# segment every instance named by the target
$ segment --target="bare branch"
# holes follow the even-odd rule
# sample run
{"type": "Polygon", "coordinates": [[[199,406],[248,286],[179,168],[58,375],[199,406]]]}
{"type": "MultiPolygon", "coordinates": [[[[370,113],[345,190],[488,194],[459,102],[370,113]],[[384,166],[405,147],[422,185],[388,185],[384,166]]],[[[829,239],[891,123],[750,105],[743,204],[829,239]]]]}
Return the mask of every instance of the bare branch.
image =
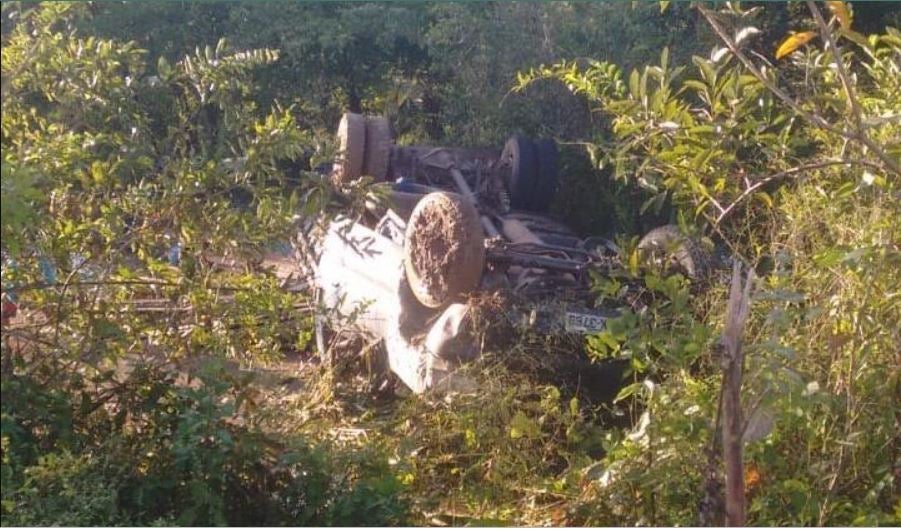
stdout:
{"type": "Polygon", "coordinates": [[[874,153],[897,173],[901,174],[901,169],[897,161],[883,151],[881,147],[870,139],[864,127],[863,115],[851,80],[843,61],[840,51],[826,21],[812,0],[807,0],[807,4],[820,30],[821,37],[828,45],[830,51],[835,59],[838,75],[845,91],[852,114],[857,132],[856,139],[874,153]]]}
{"type": "Polygon", "coordinates": [[[806,121],[815,126],[849,140],[858,142],[864,145],[892,172],[897,175],[901,175],[901,165],[860,131],[849,131],[836,127],[820,116],[803,109],[800,104],[766,77],[762,72],[738,47],[716,19],[715,14],[701,6],[697,6],[700,12],[717,35],[745,67],[772,93],[787,105],[806,121]]]}
{"type": "Polygon", "coordinates": [[[754,274],[753,269],[748,269],[747,276],[742,283],[742,265],[737,260],[734,265],[725,326],[722,336],[723,356],[723,420],[722,433],[723,459],[725,471],[725,492],[726,526],[744,526],[746,522],[746,504],[744,488],[744,471],[742,453],[743,424],[741,406],[741,392],[744,363],[744,354],[742,348],[742,337],[746,320],[749,314],[754,274]]]}
{"type": "Polygon", "coordinates": [[[844,65],[841,54],[831,33],[828,25],[825,21],[820,11],[812,0],[807,0],[807,4],[819,28],[821,37],[835,58],[838,74],[846,94],[849,105],[857,128],[861,135],[863,135],[862,125],[862,113],[855,94],[854,89],[844,65]]]}
{"type": "MultiPolygon", "coordinates": [[[[49,283],[43,282],[2,288],[2,292],[20,292],[44,289],[49,289],[60,288],[64,289],[71,288],[84,288],[106,286],[146,286],[169,287],[176,287],[185,285],[179,283],[159,280],[147,279],[145,280],[127,280],[115,281],[111,280],[103,281],[89,281],[54,283],[49,283]]],[[[210,289],[233,291],[247,291],[250,289],[243,287],[221,286],[209,286],[210,289]]]]}
{"type": "Polygon", "coordinates": [[[754,180],[753,184],[747,187],[734,201],[724,208],[720,208],[720,213],[713,223],[717,225],[741,203],[756,191],[770,182],[792,176],[802,172],[837,165],[849,165],[854,164],[882,169],[881,167],[872,163],[867,161],[848,159],[839,159],[818,162],[799,166],[760,178],[754,180]]]}

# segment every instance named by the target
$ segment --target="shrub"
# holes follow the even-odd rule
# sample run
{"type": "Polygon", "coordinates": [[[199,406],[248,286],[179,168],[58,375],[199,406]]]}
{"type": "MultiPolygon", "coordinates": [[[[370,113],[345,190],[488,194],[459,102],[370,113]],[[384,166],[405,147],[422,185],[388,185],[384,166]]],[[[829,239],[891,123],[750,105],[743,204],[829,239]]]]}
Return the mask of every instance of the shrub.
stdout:
{"type": "MultiPolygon", "coordinates": [[[[608,144],[589,146],[599,165],[612,165],[615,176],[641,185],[655,195],[644,206],[654,210],[671,201],[680,223],[707,231],[741,259],[756,265],[760,276],[746,339],[745,413],[760,438],[746,443],[749,521],[777,525],[873,525],[892,521],[897,490],[893,475],[898,376],[896,367],[898,310],[891,286],[898,285],[898,158],[901,128],[891,115],[899,104],[896,60],[901,52],[901,35],[893,28],[867,38],[853,31],[847,5],[831,2],[832,25],[816,23],[827,46],[804,46],[790,36],[780,47],[783,63],[775,66],[748,51],[757,29],[750,25],[754,14],[732,6],[717,12],[697,8],[727,44],[707,57],[693,57],[693,67],[671,66],[665,49],[658,65],[634,70],[627,76],[615,65],[598,61],[584,68],[570,62],[535,70],[521,78],[520,88],[543,77],[559,80],[610,116],[613,135],[608,144]]],[[[696,521],[706,466],[712,459],[718,419],[715,377],[719,370],[713,342],[722,312],[722,290],[715,289],[700,297],[686,298],[667,280],[645,276],[647,287],[662,294],[642,315],[625,314],[588,342],[598,354],[628,353],[650,378],[625,390],[634,393],[631,407],[644,412],[638,427],[614,438],[601,465],[605,471],[585,498],[584,517],[591,523],[689,524],[696,521]]]]}

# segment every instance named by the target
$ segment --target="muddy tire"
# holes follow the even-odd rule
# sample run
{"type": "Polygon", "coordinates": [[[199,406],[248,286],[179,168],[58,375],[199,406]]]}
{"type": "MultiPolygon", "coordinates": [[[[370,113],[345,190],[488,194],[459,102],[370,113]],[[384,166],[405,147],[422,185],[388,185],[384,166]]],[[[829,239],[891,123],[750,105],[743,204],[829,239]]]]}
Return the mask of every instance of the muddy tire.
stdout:
{"type": "Polygon", "coordinates": [[[537,179],[537,162],[534,144],[528,138],[517,135],[509,139],[506,143],[501,156],[501,162],[508,167],[509,179],[507,183],[510,196],[511,208],[518,210],[531,210],[537,179]]]}
{"type": "Polygon", "coordinates": [[[536,187],[532,194],[530,205],[532,211],[542,213],[547,212],[555,196],[558,186],[558,149],[555,141],[551,139],[545,139],[535,142],[537,165],[537,176],[536,187]]]}
{"type": "Polygon", "coordinates": [[[682,233],[676,225],[666,225],[654,229],[644,236],[638,245],[639,255],[645,263],[656,264],[661,264],[667,269],[673,269],[683,272],[692,280],[697,280],[706,276],[710,268],[711,256],[703,246],[696,240],[682,233]]]}
{"type": "Polygon", "coordinates": [[[365,149],[363,167],[363,174],[374,177],[378,181],[384,181],[387,177],[391,148],[394,143],[390,122],[387,118],[378,116],[366,117],[365,136],[365,149]]]}
{"type": "Polygon", "coordinates": [[[485,259],[484,238],[477,210],[458,195],[444,192],[436,192],[427,195],[420,200],[413,211],[407,224],[404,248],[404,267],[408,283],[417,300],[427,308],[440,308],[451,302],[458,300],[478,286],[483,271],[485,259]]]}
{"type": "Polygon", "coordinates": [[[347,184],[361,176],[362,174],[365,151],[366,133],[366,120],[362,115],[351,113],[345,113],[342,117],[338,127],[337,135],[339,152],[339,157],[334,166],[332,177],[333,181],[339,185],[347,184]]]}

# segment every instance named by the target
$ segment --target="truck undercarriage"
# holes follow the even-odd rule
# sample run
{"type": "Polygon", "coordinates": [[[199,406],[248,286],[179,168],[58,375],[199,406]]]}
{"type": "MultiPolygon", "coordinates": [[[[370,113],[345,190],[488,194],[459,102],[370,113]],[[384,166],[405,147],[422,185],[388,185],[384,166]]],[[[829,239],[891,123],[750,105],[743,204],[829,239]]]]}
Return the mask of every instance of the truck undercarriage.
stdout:
{"type": "MultiPolygon", "coordinates": [[[[377,181],[366,201],[367,212],[359,219],[337,219],[318,239],[314,259],[322,312],[317,320],[318,343],[322,356],[329,357],[328,336],[354,334],[385,345],[390,368],[413,392],[468,387],[455,376],[456,367],[479,356],[474,320],[475,316],[497,328],[505,327],[542,336],[568,338],[571,344],[581,346],[583,335],[598,332],[620,307],[638,304],[638,298],[625,296],[617,305],[596,306],[590,275],[610,275],[619,268],[619,248],[609,240],[594,237],[582,238],[546,214],[557,186],[557,149],[553,141],[512,137],[502,150],[394,145],[387,119],[346,114],[338,130],[342,157],[334,166],[330,178],[339,190],[366,174],[377,181]],[[496,304],[480,304],[490,297],[496,304]]],[[[671,227],[664,227],[638,245],[648,251],[665,251],[690,274],[698,273],[702,263],[696,248],[671,227]]]]}

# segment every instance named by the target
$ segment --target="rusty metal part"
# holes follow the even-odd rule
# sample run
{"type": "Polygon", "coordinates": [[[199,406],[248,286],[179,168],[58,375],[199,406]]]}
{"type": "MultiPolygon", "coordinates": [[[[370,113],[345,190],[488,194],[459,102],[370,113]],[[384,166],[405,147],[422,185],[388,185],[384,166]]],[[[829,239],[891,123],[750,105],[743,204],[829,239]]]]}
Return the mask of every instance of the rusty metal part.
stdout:
{"type": "MultiPolygon", "coordinates": [[[[458,189],[465,200],[475,208],[478,209],[478,203],[474,194],[466,182],[462,174],[457,168],[451,167],[450,172],[458,189]]],[[[480,221],[488,237],[493,238],[499,236],[499,232],[489,217],[480,214],[480,221]]]]}
{"type": "Polygon", "coordinates": [[[494,262],[517,265],[522,267],[548,269],[567,272],[577,274],[583,273],[587,268],[589,264],[585,262],[581,262],[568,259],[553,258],[536,254],[515,251],[510,249],[499,249],[495,248],[488,250],[487,259],[494,262]]]}

